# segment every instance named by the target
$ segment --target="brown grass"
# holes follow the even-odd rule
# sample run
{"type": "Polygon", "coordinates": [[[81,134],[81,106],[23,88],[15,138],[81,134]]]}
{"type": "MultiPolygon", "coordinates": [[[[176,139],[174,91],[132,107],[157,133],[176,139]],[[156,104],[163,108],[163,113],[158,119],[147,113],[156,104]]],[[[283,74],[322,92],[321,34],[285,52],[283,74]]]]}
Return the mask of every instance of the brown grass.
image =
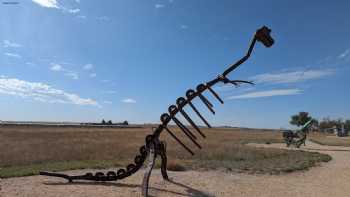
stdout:
{"type": "Polygon", "coordinates": [[[328,134],[316,133],[312,133],[309,138],[310,140],[314,142],[322,145],[337,146],[343,146],[350,147],[350,137],[338,137],[334,135],[328,134]]]}
{"type": "MultiPolygon", "coordinates": [[[[88,128],[64,127],[42,127],[10,126],[8,127],[0,127],[0,177],[5,177],[36,174],[40,170],[58,170],[84,168],[103,168],[124,165],[132,161],[138,150],[144,143],[144,137],[151,132],[151,128],[88,128]],[[27,169],[22,173],[14,173],[22,170],[27,169]]],[[[217,129],[202,129],[207,136],[205,140],[198,135],[199,142],[204,147],[201,151],[190,143],[178,129],[172,128],[179,137],[195,151],[196,155],[193,157],[184,150],[166,133],[162,134],[161,139],[166,141],[170,166],[176,169],[180,166],[189,169],[205,168],[204,169],[226,168],[230,170],[271,173],[288,171],[311,166],[322,160],[328,160],[318,154],[314,154],[298,151],[292,151],[273,149],[260,149],[242,145],[249,142],[262,143],[268,143],[283,142],[280,133],[273,131],[266,131],[262,132],[257,130],[216,128],[217,129]]]]}

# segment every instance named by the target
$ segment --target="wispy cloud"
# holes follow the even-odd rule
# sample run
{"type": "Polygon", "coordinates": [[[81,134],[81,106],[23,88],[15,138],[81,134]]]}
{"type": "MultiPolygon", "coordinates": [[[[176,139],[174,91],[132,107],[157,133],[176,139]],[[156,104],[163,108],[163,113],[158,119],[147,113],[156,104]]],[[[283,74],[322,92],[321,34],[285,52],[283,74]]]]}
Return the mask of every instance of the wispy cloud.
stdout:
{"type": "Polygon", "coordinates": [[[66,11],[72,14],[76,14],[80,12],[80,9],[76,8],[77,9],[69,9],[66,11]]]}
{"type": "Polygon", "coordinates": [[[17,43],[12,42],[8,40],[3,40],[3,47],[6,48],[10,47],[13,48],[18,48],[22,47],[22,45],[17,43]]]}
{"type": "Polygon", "coordinates": [[[62,71],[63,69],[63,67],[61,65],[53,63],[54,64],[51,64],[50,70],[55,71],[62,71]]]}
{"type": "Polygon", "coordinates": [[[112,102],[107,100],[106,100],[104,101],[103,102],[103,103],[108,104],[112,104],[112,102]]]}
{"type": "Polygon", "coordinates": [[[255,98],[266,97],[279,96],[283,96],[292,95],[301,94],[303,91],[299,89],[276,89],[274,90],[260,91],[252,92],[245,94],[233,96],[228,97],[227,100],[238,99],[244,99],[255,98]]]}
{"type": "Polygon", "coordinates": [[[31,62],[26,62],[25,64],[32,67],[35,66],[35,63],[31,62]]]}
{"type": "Polygon", "coordinates": [[[88,98],[82,98],[76,94],[68,93],[62,90],[54,88],[48,85],[43,83],[33,82],[26,81],[14,78],[10,78],[0,77],[0,93],[5,94],[17,96],[24,98],[29,98],[33,100],[42,102],[51,103],[62,103],[78,105],[85,105],[100,106],[98,102],[92,99],[88,98]]]}
{"type": "Polygon", "coordinates": [[[346,50],[337,57],[340,59],[344,59],[350,56],[350,49],[348,49],[346,50]]]}
{"type": "Polygon", "coordinates": [[[88,75],[92,78],[94,78],[98,75],[95,73],[91,73],[88,75]]]}
{"type": "Polygon", "coordinates": [[[276,84],[281,83],[295,83],[304,81],[309,80],[321,78],[332,75],[336,72],[335,71],[330,69],[318,69],[320,70],[315,70],[295,71],[291,72],[273,73],[268,73],[257,75],[253,77],[249,78],[252,80],[257,83],[272,83],[276,84]]]}
{"type": "Polygon", "coordinates": [[[33,0],[31,1],[43,7],[50,8],[54,8],[59,9],[59,6],[57,1],[55,0],[33,0]]]}
{"type": "Polygon", "coordinates": [[[97,17],[98,20],[103,21],[108,21],[111,19],[109,17],[105,16],[101,16],[97,17]]]}
{"type": "Polygon", "coordinates": [[[74,71],[69,70],[64,68],[62,65],[55,63],[51,63],[50,71],[51,70],[55,72],[63,72],[65,76],[67,76],[75,80],[79,79],[79,77],[78,73],[77,73],[74,71]]]}
{"type": "Polygon", "coordinates": [[[95,67],[91,64],[87,64],[83,66],[83,69],[86,70],[90,70],[94,68],[95,67]]]}
{"type": "Polygon", "coordinates": [[[164,4],[155,4],[155,7],[156,9],[163,8],[166,6],[164,4]]]}
{"type": "Polygon", "coordinates": [[[16,58],[22,58],[22,56],[18,54],[13,53],[9,53],[7,52],[3,54],[9,57],[16,58]]]}
{"type": "Polygon", "coordinates": [[[188,26],[186,25],[182,25],[181,24],[180,29],[188,29],[188,26]]]}
{"type": "MultiPolygon", "coordinates": [[[[62,11],[63,13],[76,14],[80,12],[80,9],[78,8],[65,7],[64,5],[60,4],[59,4],[57,0],[33,0],[31,1],[38,5],[42,7],[49,8],[54,8],[62,11]]],[[[80,3],[80,1],[75,1],[76,4],[80,3]]]]}
{"type": "Polygon", "coordinates": [[[63,75],[70,77],[75,80],[79,79],[79,75],[77,73],[73,72],[72,73],[71,71],[66,73],[63,75]]]}
{"type": "Polygon", "coordinates": [[[136,103],[136,100],[135,100],[131,98],[125,98],[127,99],[123,99],[122,102],[127,103],[136,103]]]}
{"type": "Polygon", "coordinates": [[[88,18],[84,15],[78,15],[77,18],[81,19],[85,19],[88,18]]]}

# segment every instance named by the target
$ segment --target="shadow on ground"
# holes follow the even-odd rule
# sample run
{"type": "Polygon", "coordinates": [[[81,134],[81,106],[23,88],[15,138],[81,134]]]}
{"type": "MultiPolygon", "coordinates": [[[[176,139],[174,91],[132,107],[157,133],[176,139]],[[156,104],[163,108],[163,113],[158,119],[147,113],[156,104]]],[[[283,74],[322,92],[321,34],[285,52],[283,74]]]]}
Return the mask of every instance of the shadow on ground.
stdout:
{"type": "MultiPolygon", "coordinates": [[[[171,184],[173,184],[179,187],[181,187],[185,189],[187,193],[182,193],[165,189],[162,189],[154,187],[149,187],[149,190],[153,190],[165,193],[176,194],[174,195],[193,197],[215,197],[214,195],[198,190],[173,180],[168,180],[167,182],[171,184]]],[[[64,186],[71,185],[82,185],[91,186],[95,185],[104,186],[111,187],[109,186],[132,188],[140,188],[140,192],[141,192],[141,188],[142,186],[138,184],[133,184],[105,182],[85,182],[79,181],[81,182],[75,181],[77,182],[73,182],[69,183],[70,182],[62,183],[49,183],[47,182],[43,184],[48,185],[66,185],[64,186]]],[[[148,196],[152,197],[154,196],[150,195],[148,196]]]]}

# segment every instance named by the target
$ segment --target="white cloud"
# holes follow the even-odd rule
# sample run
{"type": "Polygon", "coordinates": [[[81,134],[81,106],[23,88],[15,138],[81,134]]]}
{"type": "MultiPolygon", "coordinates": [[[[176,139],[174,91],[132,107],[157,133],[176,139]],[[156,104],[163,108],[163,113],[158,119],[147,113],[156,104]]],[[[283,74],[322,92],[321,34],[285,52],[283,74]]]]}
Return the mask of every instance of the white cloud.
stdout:
{"type": "Polygon", "coordinates": [[[6,48],[10,47],[15,48],[19,48],[23,46],[17,43],[11,42],[8,40],[3,40],[3,47],[6,48]]]}
{"type": "Polygon", "coordinates": [[[31,62],[26,62],[26,65],[33,67],[36,66],[35,63],[31,62]]]}
{"type": "Polygon", "coordinates": [[[187,29],[189,27],[186,25],[181,25],[180,28],[183,29],[187,29]]]}
{"type": "Polygon", "coordinates": [[[84,19],[88,18],[84,15],[78,15],[77,18],[84,19]]]}
{"type": "Polygon", "coordinates": [[[92,73],[89,75],[91,78],[94,78],[98,75],[96,73],[92,73]]]}
{"type": "Polygon", "coordinates": [[[21,58],[23,57],[18,54],[12,53],[5,52],[7,53],[5,53],[3,54],[9,57],[17,58],[21,58]]]}
{"type": "Polygon", "coordinates": [[[339,59],[343,59],[349,56],[350,54],[350,49],[348,49],[346,50],[338,56],[339,59]]]}
{"type": "Polygon", "coordinates": [[[79,75],[77,73],[69,71],[70,72],[65,73],[65,77],[66,76],[70,77],[75,80],[79,79],[79,75]]]}
{"type": "Polygon", "coordinates": [[[82,98],[76,94],[68,93],[62,90],[54,88],[46,84],[42,83],[34,82],[30,82],[14,78],[10,78],[0,77],[0,93],[5,94],[17,96],[24,98],[29,98],[33,100],[42,102],[51,103],[62,103],[80,105],[85,105],[100,106],[99,103],[92,99],[88,98],[82,98]]]}
{"type": "Polygon", "coordinates": [[[51,69],[53,71],[62,71],[63,69],[63,67],[61,65],[57,64],[51,64],[50,70],[51,69]]]}
{"type": "Polygon", "coordinates": [[[76,8],[77,9],[68,9],[67,11],[72,14],[76,14],[80,12],[80,9],[76,8]]]}
{"type": "Polygon", "coordinates": [[[166,6],[162,4],[155,4],[155,8],[159,9],[160,8],[164,8],[166,6]]]}
{"type": "Polygon", "coordinates": [[[127,103],[136,103],[136,100],[135,100],[131,98],[125,98],[127,99],[123,99],[122,102],[127,103]]]}
{"type": "Polygon", "coordinates": [[[91,64],[87,64],[83,66],[83,69],[86,70],[90,70],[94,68],[95,67],[91,64]]]}
{"type": "Polygon", "coordinates": [[[282,83],[293,83],[300,82],[313,79],[316,79],[332,75],[336,72],[335,71],[330,69],[320,69],[318,70],[295,71],[291,72],[275,73],[276,74],[268,73],[262,74],[251,77],[252,80],[257,83],[275,83],[273,84],[282,83]]]}
{"type": "Polygon", "coordinates": [[[107,100],[106,100],[104,101],[103,102],[103,103],[108,104],[112,104],[112,102],[107,100]]]}
{"type": "Polygon", "coordinates": [[[236,99],[240,99],[257,98],[264,97],[281,96],[292,95],[301,94],[303,91],[299,89],[274,89],[276,90],[261,91],[253,92],[245,94],[235,96],[231,96],[227,98],[229,100],[236,99]]]}
{"type": "MultiPolygon", "coordinates": [[[[33,2],[40,6],[47,8],[55,8],[62,11],[63,13],[76,14],[80,12],[80,9],[78,8],[73,8],[70,6],[67,7],[63,4],[60,5],[58,2],[58,0],[32,0],[32,2],[33,2]]],[[[76,0],[75,3],[80,3],[80,1],[76,0]]],[[[66,2],[65,4],[67,4],[66,2]]]]}
{"type": "Polygon", "coordinates": [[[55,0],[33,0],[31,1],[43,7],[50,8],[54,8],[59,9],[59,6],[57,1],[55,0]]]}
{"type": "Polygon", "coordinates": [[[108,21],[111,19],[109,17],[105,16],[101,16],[97,17],[98,20],[103,21],[108,21]]]}
{"type": "Polygon", "coordinates": [[[65,76],[67,76],[75,80],[79,79],[79,75],[75,72],[64,68],[62,65],[55,63],[51,63],[50,71],[51,70],[55,72],[63,72],[65,76]]]}

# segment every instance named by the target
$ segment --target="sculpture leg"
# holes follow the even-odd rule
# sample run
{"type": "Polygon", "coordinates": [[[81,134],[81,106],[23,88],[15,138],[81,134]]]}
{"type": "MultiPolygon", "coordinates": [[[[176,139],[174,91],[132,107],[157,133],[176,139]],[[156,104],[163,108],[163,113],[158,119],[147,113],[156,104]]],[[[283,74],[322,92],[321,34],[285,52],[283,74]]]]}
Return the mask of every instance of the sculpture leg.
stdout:
{"type": "Polygon", "coordinates": [[[165,142],[161,142],[160,144],[160,148],[159,153],[161,157],[161,170],[162,176],[164,180],[169,180],[167,172],[167,161],[166,150],[166,146],[165,142]]]}
{"type": "Polygon", "coordinates": [[[289,147],[292,142],[292,138],[290,137],[286,137],[285,140],[286,146],[289,147]]]}
{"type": "Polygon", "coordinates": [[[149,159],[146,170],[144,176],[142,186],[142,196],[144,197],[148,197],[148,193],[149,181],[153,167],[154,167],[156,155],[155,151],[155,147],[154,143],[150,143],[148,153],[149,151],[149,159]]]}

